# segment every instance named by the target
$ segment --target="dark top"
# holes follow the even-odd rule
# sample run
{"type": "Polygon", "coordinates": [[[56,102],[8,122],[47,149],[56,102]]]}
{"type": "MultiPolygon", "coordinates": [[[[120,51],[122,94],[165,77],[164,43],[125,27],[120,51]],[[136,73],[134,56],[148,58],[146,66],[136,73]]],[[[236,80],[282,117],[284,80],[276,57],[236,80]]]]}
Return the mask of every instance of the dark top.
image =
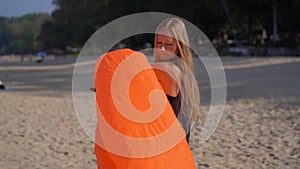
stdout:
{"type": "Polygon", "coordinates": [[[0,89],[5,89],[5,86],[2,84],[0,84],[0,89]]]}
{"type": "MultiPolygon", "coordinates": [[[[181,103],[181,94],[180,91],[176,97],[171,97],[173,96],[166,95],[168,99],[168,100],[170,103],[177,118],[178,116],[179,111],[180,113],[181,103]]],[[[187,134],[186,132],[186,139],[189,144],[190,131],[189,133],[189,130],[187,134]]]]}

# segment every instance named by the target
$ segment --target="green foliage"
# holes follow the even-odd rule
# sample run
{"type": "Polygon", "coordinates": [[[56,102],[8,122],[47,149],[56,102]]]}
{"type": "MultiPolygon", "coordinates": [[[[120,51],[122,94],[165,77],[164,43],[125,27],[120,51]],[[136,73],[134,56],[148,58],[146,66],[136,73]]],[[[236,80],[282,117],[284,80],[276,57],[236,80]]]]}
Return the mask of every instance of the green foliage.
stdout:
{"type": "MultiPolygon", "coordinates": [[[[299,24],[300,16],[298,10],[300,6],[300,0],[258,0],[254,1],[226,0],[230,12],[235,23],[234,28],[236,31],[236,35],[238,39],[245,39],[251,41],[259,41],[263,30],[267,30],[267,36],[266,43],[263,45],[270,46],[279,46],[294,47],[299,46],[299,42],[297,42],[297,36],[300,36],[300,22],[299,24]],[[275,42],[272,41],[273,25],[273,8],[275,4],[277,11],[277,19],[278,33],[279,41],[275,42]]],[[[233,36],[233,32],[228,31],[231,36],[233,36]]],[[[298,41],[300,40],[298,37],[298,41]]]]}
{"type": "Polygon", "coordinates": [[[185,18],[191,22],[196,24],[203,30],[208,33],[210,37],[214,37],[216,32],[220,31],[221,26],[226,23],[226,18],[223,14],[223,10],[220,4],[219,0],[184,1],[180,0],[167,0],[163,1],[157,0],[146,0],[142,1],[138,0],[130,0],[126,1],[120,0],[104,0],[100,1],[94,0],[87,0],[83,1],[75,0],[55,0],[54,3],[58,6],[57,10],[53,12],[51,21],[43,24],[40,40],[43,47],[48,48],[52,48],[64,50],[69,46],[76,47],[82,47],[85,41],[99,28],[109,22],[122,16],[138,12],[157,11],[173,14],[185,18]]]}
{"type": "MultiPolygon", "coordinates": [[[[126,0],[86,0],[82,1],[78,0],[52,0],[57,7],[50,17],[45,14],[32,14],[24,16],[20,18],[10,18],[0,17],[0,54],[13,52],[18,53],[38,50],[65,51],[70,48],[81,48],[91,35],[97,30],[109,22],[120,17],[130,14],[140,12],[147,12],[151,11],[169,13],[186,19],[197,26],[207,35],[209,39],[217,43],[222,43],[216,45],[228,45],[225,37],[242,42],[246,42],[250,45],[265,46],[283,46],[294,47],[300,45],[300,16],[298,11],[300,4],[300,0],[261,0],[251,1],[229,0],[163,0],[126,0]],[[275,5],[277,9],[277,15],[278,35],[279,39],[276,43],[272,41],[273,25],[273,6],[275,5]],[[263,31],[266,37],[263,39],[263,31]]],[[[142,42],[149,42],[150,35],[142,36],[132,37],[123,41],[130,46],[142,45],[142,42]]],[[[122,25],[120,25],[120,30],[122,29],[122,25]]]]}
{"type": "Polygon", "coordinates": [[[4,17],[0,17],[0,54],[8,54],[13,53],[17,54],[35,52],[38,50],[38,42],[37,40],[41,30],[41,26],[43,22],[49,20],[50,16],[47,14],[30,14],[20,17],[10,18],[4,17]]]}
{"type": "MultiPolygon", "coordinates": [[[[279,38],[283,40],[281,45],[285,45],[287,41],[296,43],[296,38],[299,33],[299,25],[300,15],[296,12],[300,5],[298,0],[259,0],[255,1],[225,0],[188,0],[184,1],[180,0],[146,0],[142,1],[138,0],[129,0],[125,1],[121,0],[87,0],[83,1],[75,0],[53,0],[58,7],[56,11],[52,14],[52,20],[44,24],[43,27],[40,40],[45,48],[55,48],[65,50],[67,46],[72,47],[82,47],[85,41],[99,28],[109,22],[122,16],[138,12],[156,11],[173,14],[186,19],[198,26],[211,40],[216,39],[223,39],[224,45],[226,42],[225,35],[231,39],[247,41],[251,45],[261,45],[261,39],[263,30],[267,31],[267,37],[264,41],[265,44],[270,44],[273,27],[273,6],[275,3],[278,10],[277,17],[278,22],[279,38]]],[[[137,44],[136,39],[143,41],[143,38],[131,38],[131,45],[137,44]]]]}

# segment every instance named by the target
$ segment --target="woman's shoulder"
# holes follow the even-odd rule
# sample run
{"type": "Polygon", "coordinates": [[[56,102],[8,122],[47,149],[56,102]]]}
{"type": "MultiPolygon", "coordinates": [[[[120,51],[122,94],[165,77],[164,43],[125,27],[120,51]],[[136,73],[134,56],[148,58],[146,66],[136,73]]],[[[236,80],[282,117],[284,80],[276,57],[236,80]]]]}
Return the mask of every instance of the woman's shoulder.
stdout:
{"type": "Polygon", "coordinates": [[[154,69],[158,69],[166,72],[172,75],[177,80],[179,79],[181,75],[181,71],[177,65],[172,62],[154,62],[156,63],[152,64],[152,66],[154,69]]]}

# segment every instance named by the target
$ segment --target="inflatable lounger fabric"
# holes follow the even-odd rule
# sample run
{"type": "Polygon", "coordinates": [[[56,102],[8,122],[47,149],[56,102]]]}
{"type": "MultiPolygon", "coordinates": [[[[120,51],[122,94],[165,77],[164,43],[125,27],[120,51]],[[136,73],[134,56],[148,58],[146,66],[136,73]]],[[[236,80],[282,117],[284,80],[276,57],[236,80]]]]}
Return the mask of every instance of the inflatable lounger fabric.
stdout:
{"type": "Polygon", "coordinates": [[[97,160],[98,169],[185,169],[183,168],[191,169],[195,168],[193,156],[185,137],[185,132],[178,121],[168,100],[157,78],[155,73],[144,54],[128,49],[122,49],[106,53],[98,59],[95,68],[95,78],[97,120],[98,120],[95,139],[95,153],[97,160]]]}

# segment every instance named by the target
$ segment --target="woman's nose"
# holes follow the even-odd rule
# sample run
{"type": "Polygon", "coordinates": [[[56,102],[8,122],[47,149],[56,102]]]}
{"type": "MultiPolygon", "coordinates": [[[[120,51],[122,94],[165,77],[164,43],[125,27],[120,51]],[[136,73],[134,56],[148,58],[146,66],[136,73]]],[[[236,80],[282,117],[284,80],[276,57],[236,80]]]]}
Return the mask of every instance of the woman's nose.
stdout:
{"type": "Polygon", "coordinates": [[[164,46],[163,44],[162,46],[162,50],[166,51],[165,47],[164,46]]]}

